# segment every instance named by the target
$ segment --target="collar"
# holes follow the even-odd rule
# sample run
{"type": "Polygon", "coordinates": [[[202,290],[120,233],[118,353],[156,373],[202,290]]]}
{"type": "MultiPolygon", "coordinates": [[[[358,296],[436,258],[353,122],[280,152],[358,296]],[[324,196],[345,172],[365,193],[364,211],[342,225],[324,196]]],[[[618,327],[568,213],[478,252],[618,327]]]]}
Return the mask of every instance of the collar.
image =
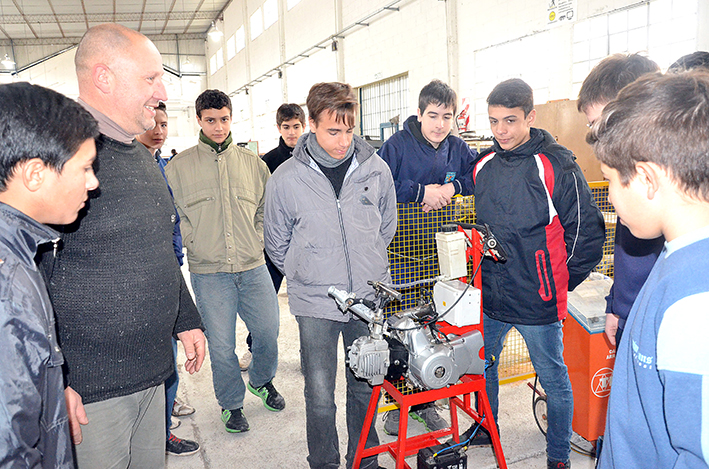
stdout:
{"type": "Polygon", "coordinates": [[[135,135],[130,134],[127,132],[110,118],[84,101],[79,96],[78,101],[98,122],[100,133],[105,135],[110,138],[125,144],[130,144],[135,139],[135,135]]]}
{"type": "Polygon", "coordinates": [[[45,225],[40,223],[22,212],[7,204],[0,202],[0,229],[10,245],[18,244],[26,248],[29,255],[28,262],[32,262],[37,251],[39,245],[51,242],[58,243],[60,239],[59,233],[45,225]]]}
{"type": "Polygon", "coordinates": [[[199,135],[199,140],[213,148],[217,153],[220,153],[227,149],[232,142],[232,135],[231,130],[225,141],[220,144],[218,144],[205,136],[201,129],[199,135]]]}

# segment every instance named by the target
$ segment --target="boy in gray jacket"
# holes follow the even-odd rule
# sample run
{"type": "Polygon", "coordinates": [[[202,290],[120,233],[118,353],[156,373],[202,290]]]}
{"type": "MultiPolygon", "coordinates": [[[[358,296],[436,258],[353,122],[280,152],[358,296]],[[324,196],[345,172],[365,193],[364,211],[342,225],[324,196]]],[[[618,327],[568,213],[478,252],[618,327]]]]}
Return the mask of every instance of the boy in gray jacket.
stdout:
{"type": "MultiPolygon", "coordinates": [[[[311,132],[300,137],[292,156],[277,169],[267,183],[264,225],[265,244],[268,255],[287,278],[290,309],[299,324],[301,360],[305,381],[306,425],[310,468],[339,467],[340,459],[335,422],[334,394],[337,369],[337,345],[340,334],[346,349],[356,338],[369,333],[365,323],[339,311],[334,300],[328,297],[328,286],[353,292],[360,298],[374,299],[374,292],[367,280],[390,282],[386,248],[395,234],[397,215],[394,183],[388,166],[363,139],[353,134],[357,102],[350,85],[339,83],[319,83],[311,88],[307,100],[311,132]]],[[[346,410],[348,435],[347,468],[351,468],[372,389],[367,382],[357,379],[348,369],[346,410]]],[[[372,424],[365,447],[377,446],[378,438],[372,424]]],[[[362,460],[362,469],[377,468],[377,460],[376,456],[362,460]]]]}

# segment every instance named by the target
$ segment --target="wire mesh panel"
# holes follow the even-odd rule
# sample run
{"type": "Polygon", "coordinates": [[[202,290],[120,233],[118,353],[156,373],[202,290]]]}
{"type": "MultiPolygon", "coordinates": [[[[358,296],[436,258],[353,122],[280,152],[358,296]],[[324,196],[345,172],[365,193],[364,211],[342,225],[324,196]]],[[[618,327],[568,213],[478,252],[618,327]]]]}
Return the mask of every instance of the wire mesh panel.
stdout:
{"type": "MultiPolygon", "coordinates": [[[[418,204],[398,204],[398,225],[397,232],[388,250],[393,284],[402,284],[435,277],[439,275],[438,262],[435,239],[435,233],[439,231],[442,225],[456,222],[475,223],[474,198],[470,197],[455,197],[451,204],[439,210],[425,213],[418,204]]],[[[516,330],[512,329],[506,339],[505,346],[498,360],[499,364],[498,369],[501,383],[508,382],[527,377],[534,372],[524,340],[516,330]]],[[[603,213],[606,224],[606,239],[603,249],[603,259],[595,270],[612,277],[613,273],[613,254],[616,219],[615,211],[608,199],[608,182],[595,182],[589,184],[596,204],[603,213]]],[[[419,299],[429,299],[432,294],[431,288],[425,286],[402,292],[403,296],[402,302],[389,306],[388,313],[415,306],[419,299]]],[[[474,266],[468,265],[469,276],[474,266]]]]}
{"type": "Polygon", "coordinates": [[[606,233],[606,239],[603,248],[603,257],[601,261],[594,270],[612,278],[614,274],[614,260],[613,256],[614,252],[614,243],[617,219],[616,211],[608,199],[608,181],[602,181],[600,182],[593,182],[589,183],[596,204],[603,214],[605,223],[606,233]]]}

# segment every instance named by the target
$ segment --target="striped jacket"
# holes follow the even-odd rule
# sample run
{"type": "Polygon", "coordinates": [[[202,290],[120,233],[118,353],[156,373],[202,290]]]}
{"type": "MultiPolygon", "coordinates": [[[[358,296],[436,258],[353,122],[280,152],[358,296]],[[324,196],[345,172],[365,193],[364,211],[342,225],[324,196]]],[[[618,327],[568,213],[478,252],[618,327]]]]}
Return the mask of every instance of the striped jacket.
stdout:
{"type": "Polygon", "coordinates": [[[567,314],[567,291],[572,290],[584,280],[601,259],[605,233],[603,218],[593,199],[588,185],[571,152],[557,143],[549,133],[532,127],[529,141],[511,151],[503,151],[495,141],[493,147],[483,152],[475,163],[473,178],[477,223],[487,223],[509,256],[505,263],[484,262],[482,270],[484,312],[493,319],[515,324],[538,325],[549,324],[565,318],[567,314]]]}

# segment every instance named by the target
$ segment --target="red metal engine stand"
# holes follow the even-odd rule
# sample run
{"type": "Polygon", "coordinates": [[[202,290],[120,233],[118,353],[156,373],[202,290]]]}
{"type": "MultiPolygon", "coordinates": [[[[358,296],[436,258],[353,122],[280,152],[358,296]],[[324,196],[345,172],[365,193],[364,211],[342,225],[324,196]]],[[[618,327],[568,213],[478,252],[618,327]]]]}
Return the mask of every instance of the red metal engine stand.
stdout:
{"type": "MultiPolygon", "coordinates": [[[[452,436],[455,442],[459,444],[458,408],[477,422],[489,432],[499,469],[507,468],[496,425],[492,416],[492,412],[486,391],[484,375],[463,375],[458,384],[443,388],[424,391],[412,394],[404,394],[387,379],[382,385],[374,386],[359,441],[352,469],[358,469],[363,458],[387,452],[396,460],[396,469],[411,468],[405,461],[405,457],[415,454],[421,449],[440,444],[440,437],[452,436]],[[364,448],[368,435],[368,431],[375,416],[382,386],[399,405],[399,429],[397,441],[369,448],[364,448]],[[450,398],[451,427],[407,438],[408,415],[410,408],[415,405],[432,402],[446,398],[450,398]],[[477,393],[477,410],[472,404],[471,393],[477,393]]],[[[469,247],[466,252],[468,260],[472,260],[474,267],[479,264],[483,255],[481,248],[481,239],[475,228],[469,233],[459,227],[469,239],[473,248],[469,247]]],[[[438,322],[439,330],[445,334],[461,334],[477,328],[483,334],[482,309],[481,303],[481,320],[479,324],[459,328],[442,321],[438,322]]],[[[481,275],[479,271],[472,282],[475,287],[481,288],[481,275]]],[[[484,348],[480,349],[481,357],[484,361],[484,348]]]]}

